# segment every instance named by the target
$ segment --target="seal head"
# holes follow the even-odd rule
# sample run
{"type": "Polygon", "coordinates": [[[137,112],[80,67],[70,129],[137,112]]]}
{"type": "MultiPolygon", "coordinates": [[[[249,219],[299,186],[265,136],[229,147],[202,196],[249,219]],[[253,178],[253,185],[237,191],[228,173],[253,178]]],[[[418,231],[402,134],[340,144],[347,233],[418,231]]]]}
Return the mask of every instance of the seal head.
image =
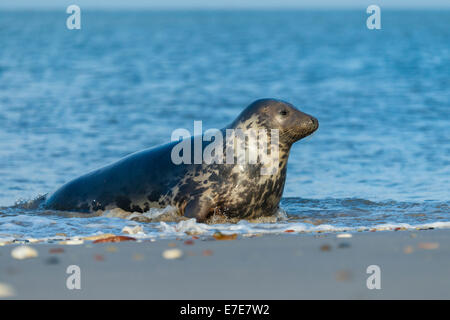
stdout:
{"type": "Polygon", "coordinates": [[[291,104],[282,100],[270,99],[260,99],[249,105],[230,126],[232,128],[241,128],[245,130],[253,128],[263,128],[267,130],[278,129],[280,133],[280,143],[284,146],[290,146],[295,142],[311,134],[318,129],[319,124],[316,118],[300,111],[291,104]]]}

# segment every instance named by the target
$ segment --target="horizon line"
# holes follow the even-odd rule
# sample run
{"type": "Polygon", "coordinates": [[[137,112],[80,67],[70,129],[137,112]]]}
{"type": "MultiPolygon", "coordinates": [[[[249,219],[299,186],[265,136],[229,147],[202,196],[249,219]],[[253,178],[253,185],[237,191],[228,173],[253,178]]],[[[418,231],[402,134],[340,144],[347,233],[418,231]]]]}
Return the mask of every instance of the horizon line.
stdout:
{"type": "MultiPolygon", "coordinates": [[[[260,11],[275,10],[279,11],[300,10],[318,10],[322,11],[357,10],[366,9],[366,5],[356,6],[354,5],[326,6],[261,6],[195,6],[130,6],[114,5],[110,6],[82,5],[80,9],[101,10],[105,10],[109,11],[118,10],[132,11],[134,10],[157,11],[223,11],[236,11],[240,10],[251,11],[260,11]]],[[[407,11],[411,10],[443,10],[450,9],[450,2],[449,5],[424,6],[420,5],[410,6],[399,6],[393,5],[379,7],[383,10],[403,10],[407,11]]],[[[9,5],[3,6],[0,3],[0,10],[35,10],[39,11],[52,10],[59,10],[62,8],[67,8],[67,5],[54,6],[56,5],[26,6],[9,5]]]]}

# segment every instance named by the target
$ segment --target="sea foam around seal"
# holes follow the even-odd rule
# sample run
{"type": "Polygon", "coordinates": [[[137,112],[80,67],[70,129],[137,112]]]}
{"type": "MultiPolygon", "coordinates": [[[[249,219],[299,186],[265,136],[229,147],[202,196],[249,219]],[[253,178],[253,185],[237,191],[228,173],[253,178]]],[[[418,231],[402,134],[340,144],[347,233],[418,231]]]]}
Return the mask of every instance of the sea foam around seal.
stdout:
{"type": "Polygon", "coordinates": [[[288,215],[281,209],[274,221],[251,221],[242,220],[236,223],[226,221],[211,224],[199,223],[194,219],[179,218],[176,214],[174,208],[169,207],[162,209],[152,209],[144,213],[128,213],[121,210],[110,210],[97,215],[82,216],[75,214],[71,217],[69,213],[61,214],[45,211],[30,211],[13,209],[1,210],[2,219],[0,219],[0,244],[15,241],[33,241],[37,239],[47,242],[61,241],[67,239],[75,239],[93,235],[110,234],[120,235],[127,234],[125,230],[134,229],[140,231],[131,235],[138,240],[153,239],[190,237],[194,235],[207,238],[218,232],[224,234],[236,234],[242,237],[251,237],[269,234],[275,235],[314,234],[328,232],[354,232],[399,230],[441,228],[450,228],[450,221],[430,221],[422,223],[404,222],[385,222],[375,223],[366,217],[365,224],[361,220],[361,216],[358,224],[347,223],[343,220],[332,221],[328,218],[329,223],[314,222],[309,219],[288,215]]]}

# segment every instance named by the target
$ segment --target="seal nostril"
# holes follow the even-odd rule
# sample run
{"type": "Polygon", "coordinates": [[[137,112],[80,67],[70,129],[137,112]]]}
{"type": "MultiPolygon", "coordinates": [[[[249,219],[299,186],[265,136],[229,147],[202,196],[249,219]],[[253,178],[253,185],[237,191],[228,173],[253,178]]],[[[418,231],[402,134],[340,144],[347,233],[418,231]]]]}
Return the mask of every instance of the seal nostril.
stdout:
{"type": "Polygon", "coordinates": [[[310,121],[311,121],[314,127],[318,127],[318,120],[316,118],[312,117],[310,117],[310,121]]]}

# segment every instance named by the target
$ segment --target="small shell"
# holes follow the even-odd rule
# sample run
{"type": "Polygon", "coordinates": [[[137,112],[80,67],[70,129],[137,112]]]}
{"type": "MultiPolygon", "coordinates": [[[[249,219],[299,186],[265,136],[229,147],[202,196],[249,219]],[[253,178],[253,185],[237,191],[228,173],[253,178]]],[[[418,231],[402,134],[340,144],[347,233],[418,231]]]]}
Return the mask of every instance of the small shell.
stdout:
{"type": "Polygon", "coordinates": [[[340,233],[342,234],[337,234],[337,236],[335,237],[340,238],[352,238],[352,234],[348,233],[340,233]]]}
{"type": "Polygon", "coordinates": [[[163,258],[168,259],[178,259],[182,257],[183,253],[180,249],[167,249],[169,250],[165,250],[162,254],[163,258]]]}
{"type": "Polygon", "coordinates": [[[27,246],[18,246],[11,251],[11,256],[16,259],[21,260],[29,258],[33,258],[38,257],[38,253],[34,248],[27,246]]]}
{"type": "Polygon", "coordinates": [[[14,288],[13,288],[9,285],[4,283],[0,283],[0,298],[6,298],[11,297],[16,295],[15,292],[14,288]]]}
{"type": "Polygon", "coordinates": [[[59,242],[59,244],[64,245],[80,245],[84,243],[84,240],[80,239],[70,239],[72,240],[63,241],[59,242]]]}

